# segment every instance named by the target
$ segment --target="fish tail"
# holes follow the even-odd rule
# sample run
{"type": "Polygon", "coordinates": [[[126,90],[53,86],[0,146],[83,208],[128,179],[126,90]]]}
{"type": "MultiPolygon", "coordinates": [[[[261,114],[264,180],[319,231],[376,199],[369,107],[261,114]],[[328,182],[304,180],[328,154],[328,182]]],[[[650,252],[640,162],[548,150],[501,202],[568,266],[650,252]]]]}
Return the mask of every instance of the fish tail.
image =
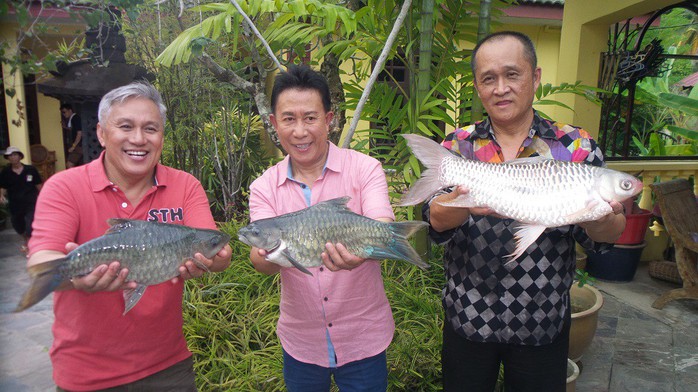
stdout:
{"type": "Polygon", "coordinates": [[[29,287],[22,297],[17,307],[13,312],[20,312],[38,303],[56,289],[64,280],[60,273],[59,268],[66,261],[66,257],[34,265],[28,268],[32,281],[29,287]]]}
{"type": "Polygon", "coordinates": [[[394,235],[393,240],[386,248],[377,248],[373,250],[372,258],[385,258],[405,260],[423,269],[430,267],[418,254],[411,245],[407,238],[411,236],[416,232],[421,229],[428,226],[428,223],[420,221],[405,221],[403,222],[394,222],[389,224],[390,228],[394,235]]]}
{"type": "Polygon", "coordinates": [[[426,168],[422,173],[420,177],[403,196],[398,204],[401,206],[414,205],[422,202],[443,188],[448,185],[442,184],[440,179],[441,169],[440,169],[443,159],[452,155],[447,149],[430,139],[419,135],[411,134],[404,134],[403,136],[406,140],[412,152],[417,158],[426,168]]]}

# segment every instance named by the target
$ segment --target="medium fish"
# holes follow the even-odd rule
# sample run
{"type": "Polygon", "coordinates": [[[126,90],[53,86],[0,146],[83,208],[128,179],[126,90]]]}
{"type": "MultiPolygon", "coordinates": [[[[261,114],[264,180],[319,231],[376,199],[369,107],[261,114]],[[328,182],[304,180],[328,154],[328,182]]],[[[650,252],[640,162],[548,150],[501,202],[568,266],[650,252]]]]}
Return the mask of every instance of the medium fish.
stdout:
{"type": "Polygon", "coordinates": [[[406,239],[423,227],[429,226],[426,222],[416,221],[394,222],[389,223],[377,221],[352,212],[347,206],[350,197],[343,197],[322,202],[299,211],[253,222],[237,231],[241,242],[268,251],[267,260],[285,267],[295,267],[307,274],[313,275],[306,267],[317,267],[322,265],[321,253],[325,251],[325,243],[342,243],[350,253],[363,258],[405,260],[422,268],[428,268],[406,239]]]}
{"type": "Polygon", "coordinates": [[[24,294],[15,312],[21,311],[37,303],[66,281],[74,277],[88,275],[96,266],[118,260],[123,268],[128,268],[129,272],[127,279],[139,283],[135,290],[124,290],[125,314],[136,305],[149,285],[153,285],[167,281],[179,275],[178,267],[190,259],[202,269],[208,270],[193,257],[197,252],[210,259],[229,242],[231,236],[217,230],[197,229],[186,226],[138,220],[118,219],[108,219],[111,226],[104,235],[93,239],[83,244],[66,255],[66,257],[35,265],[28,269],[32,279],[31,285],[24,294]]]}
{"type": "Polygon", "coordinates": [[[620,202],[636,195],[642,190],[642,182],[629,174],[595,166],[537,157],[519,159],[500,164],[475,161],[454,154],[434,141],[418,135],[406,134],[405,138],[413,153],[426,167],[420,178],[401,199],[400,205],[413,205],[425,200],[443,188],[462,185],[467,187],[471,192],[442,205],[462,207],[489,207],[500,215],[520,222],[515,235],[517,246],[510,256],[512,261],[517,258],[548,228],[596,220],[612,212],[609,202],[614,200],[620,202]]]}

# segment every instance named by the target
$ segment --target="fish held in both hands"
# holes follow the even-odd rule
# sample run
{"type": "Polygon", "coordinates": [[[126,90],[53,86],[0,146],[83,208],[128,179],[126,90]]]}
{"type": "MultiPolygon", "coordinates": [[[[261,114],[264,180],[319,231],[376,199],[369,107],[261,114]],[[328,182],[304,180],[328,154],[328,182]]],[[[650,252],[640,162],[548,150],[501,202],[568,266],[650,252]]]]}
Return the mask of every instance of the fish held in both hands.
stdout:
{"type": "Polygon", "coordinates": [[[32,278],[31,286],[24,294],[15,312],[19,312],[32,306],[40,301],[66,281],[72,278],[87,275],[97,266],[119,260],[121,268],[129,269],[127,280],[137,282],[137,288],[130,290],[124,290],[125,314],[137,304],[148,286],[165,282],[179,275],[179,268],[186,260],[192,260],[199,268],[208,269],[194,258],[196,252],[211,260],[230,240],[230,235],[216,230],[191,228],[187,226],[137,220],[119,219],[109,219],[110,229],[103,235],[87,242],[70,252],[65,257],[31,266],[28,271],[32,278]]]}
{"type": "Polygon", "coordinates": [[[622,172],[586,164],[555,160],[542,157],[524,158],[501,163],[490,163],[467,159],[456,155],[431,139],[413,134],[405,134],[405,138],[412,152],[426,167],[420,178],[401,199],[400,205],[413,205],[424,201],[442,189],[453,186],[466,186],[470,192],[442,205],[457,207],[488,207],[498,214],[518,221],[519,225],[515,234],[516,248],[510,256],[512,261],[517,258],[548,228],[596,220],[612,212],[611,201],[621,202],[638,194],[642,189],[642,182],[633,176],[622,172]]]}
{"type": "Polygon", "coordinates": [[[263,249],[267,252],[266,259],[284,267],[294,267],[307,274],[312,275],[307,267],[318,267],[323,264],[321,256],[327,242],[343,244],[351,254],[364,258],[405,260],[422,268],[427,268],[428,264],[423,261],[406,239],[429,224],[421,221],[387,222],[377,221],[352,212],[347,206],[349,196],[325,201],[299,211],[253,222],[238,231],[239,240],[248,245],[263,249]]]}

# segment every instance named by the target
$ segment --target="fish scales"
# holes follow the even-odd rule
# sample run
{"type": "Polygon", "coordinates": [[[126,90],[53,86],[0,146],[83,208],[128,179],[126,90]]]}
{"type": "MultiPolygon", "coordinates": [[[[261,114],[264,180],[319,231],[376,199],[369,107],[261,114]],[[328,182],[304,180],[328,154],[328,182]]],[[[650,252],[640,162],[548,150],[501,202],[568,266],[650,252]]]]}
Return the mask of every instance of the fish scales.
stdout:
{"type": "Polygon", "coordinates": [[[491,163],[472,160],[454,154],[430,139],[417,135],[404,135],[413,153],[426,167],[422,175],[401,199],[401,205],[413,205],[424,201],[442,189],[454,186],[466,186],[470,193],[462,195],[452,201],[440,203],[447,206],[472,208],[477,207],[488,207],[500,215],[520,222],[516,233],[517,247],[511,255],[514,259],[521,255],[546,228],[597,220],[612,212],[611,201],[621,202],[638,194],[642,189],[642,182],[629,174],[591,165],[536,157],[513,160],[505,163],[491,163]]]}
{"type": "Polygon", "coordinates": [[[116,260],[120,262],[122,268],[129,268],[129,279],[147,285],[158,283],[178,276],[177,267],[187,259],[193,257],[192,246],[195,240],[195,230],[174,225],[168,225],[158,228],[158,233],[154,233],[148,226],[135,227],[131,230],[123,231],[100,237],[89,242],[77,252],[69,254],[62,270],[62,277],[69,278],[87,274],[99,265],[116,260]]]}
{"type": "Polygon", "coordinates": [[[216,230],[198,229],[186,226],[136,220],[120,219],[111,219],[107,222],[112,226],[105,234],[81,245],[62,258],[38,264],[28,268],[33,281],[21,300],[16,311],[21,311],[37,303],[67,280],[88,274],[97,266],[119,260],[121,268],[129,269],[127,280],[138,283],[136,289],[124,291],[125,313],[134,307],[143,295],[147,286],[164,282],[179,275],[179,268],[186,260],[191,260],[201,268],[207,269],[194,258],[196,252],[211,260],[229,241],[231,236],[216,230]]]}
{"type": "Polygon", "coordinates": [[[600,175],[598,168],[593,166],[554,160],[546,160],[525,165],[494,164],[471,160],[457,159],[446,159],[441,168],[443,184],[463,184],[469,187],[474,205],[490,207],[497,212],[520,222],[531,223],[544,223],[550,227],[566,225],[577,221],[596,220],[612,211],[606,202],[582,215],[573,215],[587,205],[594,178],[600,175]],[[534,200],[545,200],[545,203],[530,203],[534,200]]]}
{"type": "Polygon", "coordinates": [[[377,221],[362,219],[360,215],[340,211],[330,215],[324,213],[326,209],[317,209],[311,213],[284,218],[282,227],[287,228],[283,231],[289,236],[291,245],[296,249],[297,258],[303,265],[306,260],[308,266],[318,265],[322,262],[320,254],[325,250],[325,243],[330,242],[334,243],[341,242],[352,253],[361,257],[368,257],[366,247],[376,243],[387,242],[390,238],[390,230],[385,226],[380,226],[377,221]]]}
{"type": "Polygon", "coordinates": [[[321,256],[327,242],[343,244],[349,252],[362,258],[386,259],[402,259],[424,268],[428,267],[416,253],[406,239],[416,231],[427,226],[425,222],[418,221],[398,222],[381,222],[356,214],[347,208],[348,196],[321,202],[305,209],[273,218],[263,219],[253,222],[238,231],[239,239],[246,244],[267,250],[267,259],[284,267],[295,267],[306,273],[311,274],[306,267],[317,267],[323,264],[321,256]]]}

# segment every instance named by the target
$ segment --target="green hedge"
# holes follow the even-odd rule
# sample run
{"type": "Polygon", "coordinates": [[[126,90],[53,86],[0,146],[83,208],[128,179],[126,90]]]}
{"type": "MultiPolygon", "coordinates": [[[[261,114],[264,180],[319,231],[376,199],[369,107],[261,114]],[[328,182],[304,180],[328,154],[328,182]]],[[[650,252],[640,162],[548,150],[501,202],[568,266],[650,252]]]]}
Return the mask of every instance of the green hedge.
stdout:
{"type": "MultiPolygon", "coordinates": [[[[275,330],[279,312],[279,287],[278,276],[266,276],[255,271],[249,260],[249,247],[236,240],[237,230],[243,223],[230,222],[220,228],[232,236],[233,256],[231,266],[226,271],[187,281],[184,304],[184,332],[194,357],[198,388],[203,391],[283,391],[282,354],[275,330]]],[[[435,391],[440,389],[440,364],[441,328],[443,317],[440,294],[443,283],[443,270],[440,263],[440,257],[436,255],[431,262],[431,269],[424,271],[406,262],[390,260],[383,262],[384,285],[393,311],[396,327],[394,339],[388,349],[389,391],[435,391]]]]}

